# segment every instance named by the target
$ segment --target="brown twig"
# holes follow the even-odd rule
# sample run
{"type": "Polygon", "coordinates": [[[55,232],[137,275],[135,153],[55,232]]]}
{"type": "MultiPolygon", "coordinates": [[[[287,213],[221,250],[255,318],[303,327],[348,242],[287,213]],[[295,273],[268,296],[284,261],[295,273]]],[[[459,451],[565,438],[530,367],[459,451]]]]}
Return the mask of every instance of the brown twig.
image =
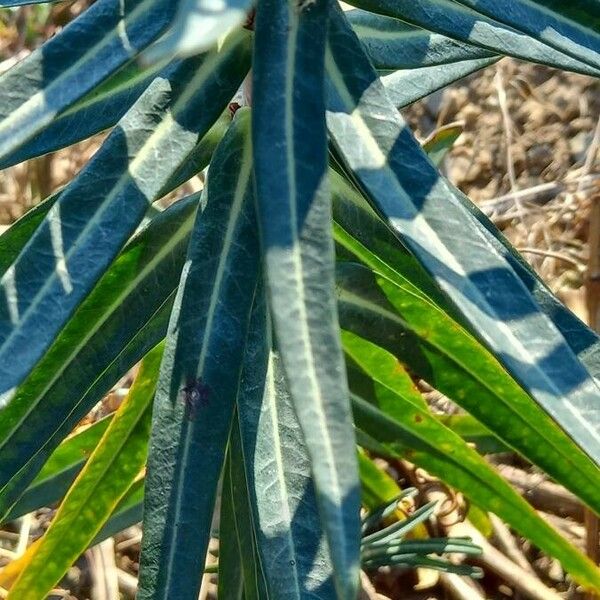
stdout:
{"type": "Polygon", "coordinates": [[[569,517],[583,523],[583,507],[580,501],[571,493],[561,486],[547,480],[540,475],[528,473],[515,467],[507,465],[498,465],[498,469],[503,477],[519,490],[522,494],[536,509],[555,514],[562,517],[569,517]]]}

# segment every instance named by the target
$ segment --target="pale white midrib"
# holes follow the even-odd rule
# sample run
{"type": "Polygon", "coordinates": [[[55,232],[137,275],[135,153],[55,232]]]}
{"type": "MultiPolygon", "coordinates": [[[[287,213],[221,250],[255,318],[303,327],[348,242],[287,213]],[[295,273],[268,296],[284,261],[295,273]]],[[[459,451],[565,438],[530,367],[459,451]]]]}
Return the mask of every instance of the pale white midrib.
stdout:
{"type": "Polygon", "coordinates": [[[362,39],[378,39],[403,41],[407,38],[429,38],[433,33],[423,30],[414,29],[414,30],[393,31],[377,29],[368,25],[356,24],[352,24],[352,27],[357,34],[362,39]]]}
{"type": "Polygon", "coordinates": [[[295,592],[295,598],[301,599],[302,595],[299,580],[298,568],[300,564],[296,554],[296,550],[293,537],[291,530],[292,516],[290,512],[289,499],[286,485],[284,463],[281,447],[281,439],[279,429],[277,402],[277,397],[274,379],[274,373],[273,356],[271,355],[269,362],[266,396],[268,400],[270,423],[274,441],[274,453],[273,460],[276,466],[276,480],[278,484],[278,489],[280,493],[280,508],[283,519],[287,527],[285,533],[287,540],[287,545],[293,561],[291,569],[293,576],[293,584],[295,592]]]}
{"type": "MultiPolygon", "coordinates": [[[[202,345],[198,361],[197,377],[201,379],[208,351],[209,342],[212,336],[212,326],[230,252],[233,244],[235,231],[239,219],[242,213],[241,209],[250,178],[252,166],[250,140],[246,139],[244,144],[242,164],[235,190],[226,230],[220,255],[207,313],[206,324],[204,328],[202,345]]],[[[180,475],[177,480],[173,518],[173,524],[179,523],[183,509],[182,504],[183,487],[187,480],[185,476],[189,460],[191,443],[189,443],[190,427],[184,432],[183,451],[180,463],[180,475]]],[[[178,576],[176,554],[178,547],[176,543],[176,528],[172,527],[169,533],[169,549],[165,567],[166,574],[163,593],[168,593],[171,587],[171,580],[178,576]]]]}
{"type": "MultiPolygon", "coordinates": [[[[126,186],[130,180],[135,180],[137,167],[144,164],[147,157],[177,126],[172,114],[178,114],[180,110],[199,87],[210,77],[213,64],[220,56],[215,54],[204,62],[201,68],[174,105],[171,113],[166,113],[164,118],[147,140],[143,147],[131,163],[129,168],[124,172],[106,197],[97,209],[93,216],[86,224],[63,257],[64,262],[67,267],[70,259],[79,249],[80,240],[86,239],[87,235],[96,225],[111,207],[111,203],[126,186]]],[[[10,344],[19,331],[18,325],[24,323],[37,306],[43,299],[46,292],[54,282],[58,275],[56,268],[46,280],[20,318],[17,324],[0,346],[0,355],[4,353],[4,349],[10,344]]],[[[60,209],[60,203],[50,209],[49,214],[60,209]]],[[[5,288],[5,275],[0,280],[0,287],[5,288]]]]}
{"type": "MultiPolygon", "coordinates": [[[[446,265],[454,270],[458,275],[462,275],[467,284],[470,298],[477,298],[482,305],[492,308],[474,285],[469,282],[465,272],[454,256],[440,239],[429,223],[414,206],[410,197],[399,183],[377,141],[371,134],[369,127],[365,123],[353,98],[349,91],[330,51],[328,51],[327,56],[329,73],[336,85],[337,90],[353,122],[370,151],[374,151],[384,159],[380,167],[388,172],[388,178],[392,181],[398,196],[404,198],[405,204],[413,207],[413,218],[428,233],[428,237],[436,248],[440,257],[444,260],[446,265]]],[[[547,384],[555,397],[563,397],[553,380],[536,364],[532,362],[528,352],[519,339],[512,332],[509,326],[499,319],[494,318],[496,328],[511,342],[512,347],[518,352],[518,358],[535,370],[547,384]]],[[[593,429],[586,421],[580,421],[593,438],[600,440],[600,434],[593,429]]],[[[566,405],[571,406],[570,413],[574,410],[570,401],[565,398],[566,405]]],[[[478,307],[478,302],[470,301],[478,307]]],[[[493,309],[492,314],[496,314],[493,309]]],[[[493,347],[497,344],[493,342],[493,347]]]]}
{"type": "MultiPolygon", "coordinates": [[[[299,24],[293,1],[288,3],[289,17],[292,27],[288,37],[287,56],[287,70],[285,86],[285,122],[286,156],[288,168],[288,198],[292,239],[292,274],[295,280],[297,295],[297,307],[299,311],[298,327],[307,368],[310,389],[308,393],[315,401],[313,406],[318,416],[316,424],[320,432],[319,436],[323,443],[320,445],[325,454],[318,457],[319,462],[327,465],[330,483],[327,487],[329,492],[335,494],[335,498],[329,498],[337,509],[334,514],[327,514],[327,520],[333,517],[339,522],[341,518],[340,511],[343,504],[340,495],[340,484],[336,467],[335,454],[331,445],[323,399],[313,358],[311,338],[306,311],[306,292],[304,287],[302,258],[300,248],[296,202],[297,195],[296,168],[294,149],[294,130],[293,126],[294,102],[294,81],[299,24]]],[[[337,539],[329,539],[333,555],[338,554],[333,548],[340,549],[345,562],[348,555],[344,546],[345,538],[339,535],[337,539]]],[[[343,531],[345,528],[343,522],[337,526],[343,531]]],[[[326,537],[330,537],[329,530],[326,537]]],[[[318,482],[317,487],[323,484],[318,482]]]]}
{"type": "MultiPolygon", "coordinates": [[[[105,47],[117,38],[123,41],[122,37],[119,33],[119,25],[124,22],[122,18],[115,28],[110,34],[104,37],[101,41],[91,48],[67,70],[53,80],[51,84],[33,95],[17,109],[0,122],[0,135],[6,130],[14,127],[14,123],[23,121],[37,109],[45,104],[43,99],[47,92],[61,86],[63,80],[68,79],[70,75],[78,70],[105,47]]],[[[156,0],[144,0],[139,6],[130,13],[129,17],[124,19],[129,23],[136,20],[141,13],[145,13],[147,5],[153,4],[156,0]]],[[[46,110],[47,119],[52,117],[56,110],[46,110]]]]}
{"type": "Polygon", "coordinates": [[[73,347],[69,357],[62,362],[60,368],[37,396],[37,401],[31,403],[29,409],[18,422],[16,422],[10,433],[6,435],[3,441],[0,445],[0,449],[8,443],[14,433],[24,422],[31,412],[35,410],[39,402],[47,393],[68,367],[79,352],[113,314],[115,310],[143,279],[153,271],[155,266],[161,262],[185,236],[186,233],[190,231],[194,216],[190,215],[180,226],[178,230],[173,234],[156,255],[131,281],[106,309],[100,320],[95,323],[93,328],[89,330],[79,343],[73,347]]]}

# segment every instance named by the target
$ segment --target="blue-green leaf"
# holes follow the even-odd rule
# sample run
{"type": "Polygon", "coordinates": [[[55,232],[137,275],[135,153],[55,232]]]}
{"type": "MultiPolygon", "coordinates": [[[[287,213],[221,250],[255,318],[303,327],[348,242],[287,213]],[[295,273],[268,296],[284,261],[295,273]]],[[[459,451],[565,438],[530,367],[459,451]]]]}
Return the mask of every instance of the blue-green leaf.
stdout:
{"type": "Polygon", "coordinates": [[[249,342],[238,403],[239,423],[243,448],[243,455],[254,513],[254,521],[262,569],[264,573],[270,598],[284,598],[292,600],[311,598],[323,600],[336,597],[332,565],[323,533],[311,471],[310,459],[303,438],[303,433],[296,416],[279,357],[273,352],[269,353],[270,337],[265,319],[263,327],[249,342]]]}
{"type": "Polygon", "coordinates": [[[534,299],[507,262],[481,234],[469,213],[457,198],[457,193],[440,175],[425,155],[400,116],[393,108],[353,33],[341,13],[335,11],[331,26],[331,45],[327,63],[330,80],[328,124],[338,151],[372,203],[403,242],[431,274],[496,356],[515,378],[592,459],[600,463],[598,388],[550,320],[540,310],[534,299]]]}
{"type": "Polygon", "coordinates": [[[457,2],[492,18],[545,43],[598,69],[600,68],[600,6],[596,0],[580,0],[571,3],[558,0],[511,0],[511,2],[499,4],[496,0],[457,0],[457,2]]]}
{"type": "Polygon", "coordinates": [[[163,363],[155,401],[144,510],[144,539],[142,548],[139,599],[196,599],[207,548],[218,481],[222,468],[239,382],[244,347],[259,268],[259,252],[254,203],[249,113],[242,109],[218,147],[211,163],[206,194],[206,208],[195,226],[170,323],[163,363]]]}
{"type": "Polygon", "coordinates": [[[597,65],[579,60],[563,53],[540,40],[524,34],[511,27],[464,6],[453,0],[351,0],[351,4],[366,10],[396,18],[460,41],[478,46],[498,54],[504,54],[535,62],[589,75],[600,76],[600,70],[597,65]]]}
{"type": "Polygon", "coordinates": [[[311,458],[318,502],[335,572],[338,597],[350,600],[356,598],[359,566],[359,482],[346,380],[340,343],[334,292],[334,257],[331,230],[330,200],[327,188],[327,145],[324,104],[324,56],[327,26],[327,0],[316,0],[305,5],[294,0],[261,0],[257,8],[253,92],[253,132],[258,208],[269,295],[277,343],[290,390],[311,458]]]}
{"type": "Polygon", "coordinates": [[[466,60],[447,65],[437,65],[396,71],[390,73],[380,72],[382,83],[392,103],[398,108],[402,108],[464,77],[495,63],[499,58],[484,58],[480,59],[466,60]]]}
{"type": "Polygon", "coordinates": [[[164,337],[198,203],[198,195],[177,203],[159,215],[131,241],[70,320],[48,352],[17,391],[12,402],[0,411],[0,513],[4,513],[30,483],[53,451],[119,378],[164,337]]]}
{"type": "Polygon", "coordinates": [[[449,64],[463,61],[498,57],[495,53],[475,45],[465,43],[409,24],[398,19],[361,10],[355,9],[345,13],[346,17],[360,40],[374,67],[379,70],[415,69],[415,68],[449,64]]]}
{"type": "Polygon", "coordinates": [[[145,215],[151,202],[157,198],[172,175],[193,152],[199,140],[217,119],[244,77],[248,62],[248,35],[244,32],[233,36],[220,48],[198,59],[188,59],[167,79],[157,78],[120,123],[89,163],[63,192],[22,252],[0,280],[0,403],[9,403],[19,384],[48,348],[56,335],[111,262],[145,215]]]}
{"type": "MultiPolygon", "coordinates": [[[[230,434],[228,463],[225,467],[223,490],[223,495],[230,493],[233,512],[231,517],[235,528],[236,541],[241,560],[242,590],[244,600],[267,600],[271,598],[264,575],[255,534],[256,525],[251,496],[246,471],[251,469],[252,465],[247,465],[242,446],[238,416],[236,412],[230,434]],[[229,489],[225,488],[229,483],[229,489]]],[[[219,531],[219,597],[225,600],[230,600],[237,591],[227,579],[227,574],[220,549],[224,541],[222,534],[227,532],[219,531]]],[[[258,343],[264,343],[264,306],[262,315],[258,318],[253,319],[253,327],[249,334],[249,339],[256,333],[263,338],[258,343]]],[[[257,365],[259,373],[263,373],[262,365],[257,365]]],[[[246,359],[250,356],[246,348],[246,359]]],[[[253,345],[251,338],[248,344],[253,345]]]]}
{"type": "Polygon", "coordinates": [[[5,161],[12,152],[47,126],[57,114],[69,107],[129,61],[163,31],[171,20],[177,3],[170,0],[99,0],[58,34],[6,73],[0,77],[0,161],[5,161]]]}
{"type": "MultiPolygon", "coordinates": [[[[51,152],[82,140],[111,127],[121,119],[161,70],[157,67],[142,69],[135,61],[127,64],[68,108],[56,115],[48,125],[18,148],[0,160],[0,170],[31,158],[51,152]]],[[[176,67],[172,65],[165,73],[166,77],[176,67]]]]}

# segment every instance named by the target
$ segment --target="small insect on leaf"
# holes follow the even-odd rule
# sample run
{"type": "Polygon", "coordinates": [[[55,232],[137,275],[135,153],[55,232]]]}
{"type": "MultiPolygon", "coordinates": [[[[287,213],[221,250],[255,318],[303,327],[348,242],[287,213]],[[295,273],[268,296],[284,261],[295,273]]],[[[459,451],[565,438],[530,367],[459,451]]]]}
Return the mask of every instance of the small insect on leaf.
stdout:
{"type": "Polygon", "coordinates": [[[182,389],[182,398],[186,408],[186,417],[190,420],[195,420],[198,410],[202,407],[208,407],[210,395],[210,389],[203,383],[201,379],[190,379],[182,389]]]}

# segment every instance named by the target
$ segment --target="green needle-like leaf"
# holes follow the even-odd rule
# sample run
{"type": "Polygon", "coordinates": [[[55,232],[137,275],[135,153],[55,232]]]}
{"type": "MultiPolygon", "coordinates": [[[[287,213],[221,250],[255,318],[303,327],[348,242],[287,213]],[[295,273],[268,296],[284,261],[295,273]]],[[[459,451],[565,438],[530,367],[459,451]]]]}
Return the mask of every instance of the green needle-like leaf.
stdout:
{"type": "Polygon", "coordinates": [[[206,195],[206,208],[195,226],[170,323],[165,352],[155,403],[144,512],[144,533],[138,599],[197,599],[209,537],[217,485],[222,468],[239,382],[243,351],[259,268],[259,254],[254,202],[249,113],[243,110],[238,112],[230,129],[217,148],[211,164],[206,195]]]}
{"type": "Polygon", "coordinates": [[[457,197],[457,193],[437,172],[387,98],[357,40],[341,14],[335,10],[331,25],[331,52],[327,55],[330,84],[328,123],[338,151],[342,153],[347,167],[357,179],[373,204],[403,242],[428,270],[489,347],[516,379],[596,463],[600,463],[600,414],[597,401],[599,389],[550,320],[540,310],[534,299],[506,261],[481,235],[457,197]]]}
{"type": "Polygon", "coordinates": [[[28,564],[11,588],[8,598],[23,600],[43,600],[100,530],[145,464],[151,420],[151,405],[157,381],[162,350],[162,345],[151,352],[144,361],[128,396],[116,414],[94,452],[66,496],[49,528],[28,564]]]}
{"type": "Polygon", "coordinates": [[[437,421],[423,405],[411,379],[392,354],[346,331],[343,335],[344,348],[350,359],[351,368],[349,373],[356,425],[386,447],[392,456],[404,457],[463,492],[481,507],[497,514],[512,527],[550,555],[558,559],[577,581],[588,588],[600,590],[600,570],[586,557],[547,524],[495,470],[457,435],[437,421]]]}
{"type": "Polygon", "coordinates": [[[324,56],[327,26],[327,0],[316,0],[305,7],[294,0],[262,0],[257,7],[253,93],[253,131],[258,208],[269,296],[278,347],[294,404],[311,459],[322,522],[331,552],[339,598],[354,600],[357,592],[359,560],[359,486],[352,427],[338,328],[334,291],[333,252],[330,224],[330,200],[327,185],[327,147],[324,106],[324,56]]]}
{"type": "Polygon", "coordinates": [[[0,403],[9,404],[18,386],[44,353],[77,306],[89,292],[141,221],[151,202],[157,198],[172,175],[192,153],[200,139],[217,119],[239,85],[247,70],[248,37],[245,32],[232,36],[223,46],[200,59],[191,59],[183,63],[168,80],[158,77],[128,113],[87,166],[62,193],[17,259],[0,280],[0,403]]]}

